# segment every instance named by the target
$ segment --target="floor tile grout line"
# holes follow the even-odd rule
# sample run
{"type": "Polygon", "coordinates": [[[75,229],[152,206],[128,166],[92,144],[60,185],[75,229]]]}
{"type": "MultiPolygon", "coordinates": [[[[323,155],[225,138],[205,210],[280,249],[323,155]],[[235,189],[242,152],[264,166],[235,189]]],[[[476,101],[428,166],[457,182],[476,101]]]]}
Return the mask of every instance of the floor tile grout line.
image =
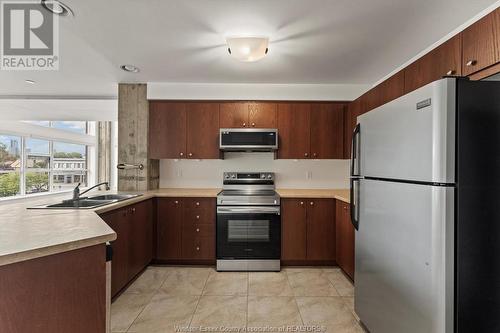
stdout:
{"type": "Polygon", "coordinates": [[[134,319],[131,323],[127,328],[126,332],[129,332],[130,329],[138,318],[139,318],[142,313],[143,313],[147,306],[151,304],[152,300],[156,294],[156,292],[151,292],[151,295],[148,302],[143,306],[141,310],[134,319]]]}
{"type": "Polygon", "coordinates": [[[198,297],[198,300],[192,315],[190,321],[188,325],[188,327],[191,327],[193,319],[194,319],[194,315],[195,315],[202,297],[203,297],[203,293],[206,286],[207,282],[209,278],[212,273],[210,270],[209,273],[206,278],[205,281],[204,285],[201,291],[201,293],[198,297]]]}
{"type": "Polygon", "coordinates": [[[289,280],[289,277],[287,272],[285,269],[285,275],[288,283],[291,289],[293,294],[293,298],[295,302],[299,315],[300,319],[302,323],[302,325],[305,325],[299,305],[297,300],[297,296],[296,296],[294,291],[289,280]]]}

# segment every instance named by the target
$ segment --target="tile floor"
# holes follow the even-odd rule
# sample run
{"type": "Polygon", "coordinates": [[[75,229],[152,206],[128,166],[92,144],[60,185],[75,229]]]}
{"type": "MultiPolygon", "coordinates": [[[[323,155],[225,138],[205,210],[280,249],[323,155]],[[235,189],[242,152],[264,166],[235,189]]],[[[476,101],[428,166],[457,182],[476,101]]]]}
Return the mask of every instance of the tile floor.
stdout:
{"type": "Polygon", "coordinates": [[[111,322],[112,332],[162,333],[185,332],[213,332],[217,331],[236,332],[246,327],[255,332],[277,332],[280,328],[288,326],[301,326],[314,327],[313,332],[332,332],[339,333],[364,332],[357,320],[353,308],[353,285],[338,268],[284,268],[280,273],[264,272],[216,272],[213,268],[187,267],[149,267],[112,305],[112,317],[111,322]]]}

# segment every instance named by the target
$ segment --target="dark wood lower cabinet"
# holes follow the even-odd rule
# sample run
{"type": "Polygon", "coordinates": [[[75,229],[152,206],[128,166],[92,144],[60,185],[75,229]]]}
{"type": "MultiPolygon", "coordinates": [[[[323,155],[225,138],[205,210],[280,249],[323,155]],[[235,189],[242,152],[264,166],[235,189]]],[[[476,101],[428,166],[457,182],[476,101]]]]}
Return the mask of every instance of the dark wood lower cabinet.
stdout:
{"type": "Polygon", "coordinates": [[[216,203],[215,198],[158,198],[157,207],[158,223],[157,255],[156,260],[160,262],[183,263],[183,262],[190,263],[197,260],[209,262],[215,261],[215,239],[216,203]]]}
{"type": "Polygon", "coordinates": [[[333,264],[335,260],[335,203],[333,199],[309,199],[303,198],[295,199],[285,198],[281,200],[282,220],[282,261],[286,264],[305,264],[310,263],[333,264]]]}
{"type": "Polygon", "coordinates": [[[0,332],[5,333],[68,333],[86,333],[90,332],[105,333],[106,325],[106,269],[105,264],[106,256],[105,245],[102,244],[7,265],[0,266],[0,332]]]}
{"type": "Polygon", "coordinates": [[[355,255],[355,230],[351,222],[350,217],[349,204],[341,201],[337,200],[336,205],[336,260],[339,267],[354,281],[355,255]]]}
{"type": "Polygon", "coordinates": [[[152,199],[141,202],[124,207],[101,215],[104,220],[117,234],[117,239],[111,243],[113,249],[112,268],[112,272],[111,277],[112,281],[111,292],[112,296],[116,295],[140,272],[151,262],[153,250],[152,240],[153,234],[152,207],[152,199]]]}

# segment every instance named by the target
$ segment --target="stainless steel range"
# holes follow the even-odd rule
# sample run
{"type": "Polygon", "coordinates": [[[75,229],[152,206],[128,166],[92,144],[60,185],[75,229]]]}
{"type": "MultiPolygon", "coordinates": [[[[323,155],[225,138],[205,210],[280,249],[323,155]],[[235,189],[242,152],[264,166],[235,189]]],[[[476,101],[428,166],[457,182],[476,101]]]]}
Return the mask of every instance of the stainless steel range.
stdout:
{"type": "Polygon", "coordinates": [[[280,271],[281,242],[281,230],[280,197],[275,191],[274,172],[224,172],[223,177],[223,190],[217,195],[217,271],[280,271]]]}

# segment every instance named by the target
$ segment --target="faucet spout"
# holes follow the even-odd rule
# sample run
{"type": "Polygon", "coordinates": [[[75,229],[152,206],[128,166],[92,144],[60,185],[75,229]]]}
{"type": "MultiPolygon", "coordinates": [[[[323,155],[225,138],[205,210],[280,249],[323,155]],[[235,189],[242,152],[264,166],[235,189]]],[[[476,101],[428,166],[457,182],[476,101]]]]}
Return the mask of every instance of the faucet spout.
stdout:
{"type": "Polygon", "coordinates": [[[81,196],[82,195],[97,187],[104,185],[105,185],[106,190],[110,190],[109,182],[102,182],[95,185],[80,193],[79,189],[80,183],[77,186],[74,190],[73,193],[73,200],[78,200],[81,196]]]}

